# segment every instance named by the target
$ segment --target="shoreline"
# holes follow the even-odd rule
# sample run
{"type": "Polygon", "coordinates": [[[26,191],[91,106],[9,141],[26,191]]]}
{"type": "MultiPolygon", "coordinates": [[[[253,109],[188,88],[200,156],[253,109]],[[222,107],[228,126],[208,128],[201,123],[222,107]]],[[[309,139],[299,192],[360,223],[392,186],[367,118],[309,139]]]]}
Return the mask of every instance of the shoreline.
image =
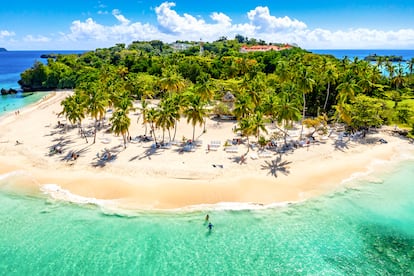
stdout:
{"type": "MultiPolygon", "coordinates": [[[[244,165],[236,162],[240,155],[245,153],[247,149],[243,144],[237,153],[228,153],[221,148],[216,151],[207,151],[207,144],[213,140],[220,140],[223,144],[226,139],[232,139],[235,135],[232,131],[233,122],[225,122],[207,121],[207,133],[202,133],[201,127],[196,129],[204,143],[194,152],[182,153],[176,148],[157,150],[149,155],[150,143],[129,143],[125,151],[120,145],[122,138],[98,132],[96,144],[87,143],[77,135],[77,129],[72,129],[62,132],[54,126],[58,120],[65,122],[64,118],[57,118],[56,114],[61,111],[60,102],[70,91],[56,92],[46,99],[31,105],[21,110],[20,115],[10,116],[6,119],[0,118],[0,126],[6,131],[0,135],[0,141],[9,141],[0,144],[0,173],[3,174],[21,169],[31,176],[13,188],[31,193],[42,193],[41,186],[47,184],[56,184],[63,194],[81,198],[110,201],[122,209],[145,210],[173,210],[191,208],[191,206],[238,204],[269,205],[304,201],[336,190],[344,185],[344,181],[356,173],[365,174],[379,160],[387,162],[406,154],[410,157],[414,156],[414,148],[405,140],[382,131],[368,136],[372,138],[385,138],[388,144],[363,144],[358,141],[347,141],[346,147],[338,149],[334,148],[335,138],[330,138],[306,148],[300,148],[291,153],[282,154],[282,161],[291,162],[286,166],[287,176],[276,170],[277,178],[271,174],[271,165],[278,155],[272,155],[267,158],[248,159],[244,165]],[[96,166],[96,155],[102,152],[105,148],[109,148],[117,157],[114,161],[106,163],[102,166],[96,166]],[[58,141],[66,141],[63,154],[48,156],[49,150],[58,141]],[[66,161],[65,156],[71,151],[81,152],[77,161],[66,161]],[[22,141],[20,145],[13,144],[15,140],[22,141]],[[103,139],[108,139],[111,143],[102,143],[103,139]]],[[[136,122],[139,115],[134,113],[131,117],[131,136],[144,134],[144,127],[136,122]]],[[[193,129],[181,119],[177,137],[189,136],[193,129]]],[[[85,120],[83,126],[91,126],[91,118],[85,120]]]]}

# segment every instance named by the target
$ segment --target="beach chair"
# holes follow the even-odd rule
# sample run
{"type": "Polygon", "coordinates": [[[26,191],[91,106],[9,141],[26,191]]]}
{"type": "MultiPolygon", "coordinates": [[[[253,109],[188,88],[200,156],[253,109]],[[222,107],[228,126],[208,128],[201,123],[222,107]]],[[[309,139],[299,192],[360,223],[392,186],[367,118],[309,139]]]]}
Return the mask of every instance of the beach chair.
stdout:
{"type": "Polygon", "coordinates": [[[210,144],[210,150],[216,150],[214,151],[218,150],[218,149],[221,145],[221,141],[213,140],[212,140],[210,144]]]}
{"type": "Polygon", "coordinates": [[[237,153],[238,151],[238,147],[236,146],[228,146],[230,147],[226,147],[225,151],[229,153],[237,153]]]}
{"type": "Polygon", "coordinates": [[[267,158],[272,157],[272,153],[268,151],[262,151],[258,153],[258,156],[261,158],[267,158]]]}

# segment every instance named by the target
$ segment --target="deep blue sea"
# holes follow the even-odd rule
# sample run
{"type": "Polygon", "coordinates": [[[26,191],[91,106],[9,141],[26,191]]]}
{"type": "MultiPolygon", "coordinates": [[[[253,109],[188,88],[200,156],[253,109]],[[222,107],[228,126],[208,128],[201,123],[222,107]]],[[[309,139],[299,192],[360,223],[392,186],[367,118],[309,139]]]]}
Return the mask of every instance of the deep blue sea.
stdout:
{"type": "MultiPolygon", "coordinates": [[[[81,53],[85,51],[60,51],[47,50],[43,51],[14,51],[0,52],[0,89],[9,89],[11,88],[19,90],[18,80],[20,79],[20,74],[27,69],[33,66],[36,61],[38,61],[46,63],[48,60],[40,58],[42,54],[66,54],[81,53]]],[[[14,111],[22,108],[27,105],[31,104],[42,98],[42,92],[40,93],[35,93],[28,96],[21,93],[14,95],[0,96],[0,116],[5,113],[14,111]]]]}
{"type": "Polygon", "coordinates": [[[399,49],[392,50],[388,49],[389,50],[381,49],[364,49],[360,50],[356,49],[350,50],[351,49],[336,50],[324,49],[326,50],[320,49],[315,50],[308,50],[317,54],[327,54],[332,55],[340,60],[347,56],[351,61],[356,57],[361,60],[362,59],[369,55],[375,54],[381,56],[389,56],[393,55],[398,56],[402,56],[403,60],[407,61],[414,57],[414,50],[406,49],[403,50],[399,49]]]}

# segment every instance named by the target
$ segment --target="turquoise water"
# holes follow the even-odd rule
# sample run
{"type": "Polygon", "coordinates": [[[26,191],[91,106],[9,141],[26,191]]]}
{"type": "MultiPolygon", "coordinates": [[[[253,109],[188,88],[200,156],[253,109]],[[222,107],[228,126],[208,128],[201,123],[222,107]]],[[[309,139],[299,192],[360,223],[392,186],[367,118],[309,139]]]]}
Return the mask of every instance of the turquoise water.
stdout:
{"type": "Polygon", "coordinates": [[[48,92],[36,92],[34,93],[20,93],[13,95],[9,95],[1,96],[0,94],[0,116],[23,108],[38,101],[48,94],[48,92]]]}
{"type": "Polygon", "coordinates": [[[352,184],[338,192],[301,203],[268,209],[250,210],[209,210],[210,219],[214,225],[213,231],[209,233],[204,222],[205,210],[152,212],[129,211],[127,215],[117,214],[94,205],[77,205],[44,198],[7,192],[8,178],[0,180],[0,274],[25,275],[252,275],[414,275],[414,161],[406,161],[393,171],[385,172],[374,182],[352,184]]]}
{"type": "Polygon", "coordinates": [[[414,57],[414,49],[317,49],[313,50],[308,50],[317,54],[329,54],[334,56],[339,59],[344,59],[342,58],[347,57],[352,60],[355,58],[363,59],[367,56],[372,54],[376,54],[380,56],[390,56],[394,55],[396,56],[400,56],[407,61],[414,57]]]}

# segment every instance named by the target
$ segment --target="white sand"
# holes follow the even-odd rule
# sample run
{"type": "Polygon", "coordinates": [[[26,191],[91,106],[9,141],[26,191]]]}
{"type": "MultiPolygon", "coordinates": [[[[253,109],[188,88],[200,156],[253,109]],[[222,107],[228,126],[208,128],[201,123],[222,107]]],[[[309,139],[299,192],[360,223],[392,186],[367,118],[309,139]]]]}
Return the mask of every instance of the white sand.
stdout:
{"type": "MultiPolygon", "coordinates": [[[[232,130],[235,123],[207,120],[207,132],[202,134],[203,126],[196,126],[196,137],[204,143],[193,152],[180,152],[180,146],[173,146],[169,149],[161,149],[151,152],[151,142],[143,143],[128,143],[127,148],[123,149],[122,138],[100,131],[97,135],[96,144],[92,143],[94,137],[88,137],[89,143],[80,137],[77,128],[67,129],[57,128],[57,122],[69,124],[63,117],[56,116],[62,109],[59,102],[72,92],[57,92],[40,102],[21,111],[19,116],[12,114],[0,119],[0,174],[16,170],[25,170],[37,181],[25,181],[22,188],[39,191],[41,184],[54,183],[74,194],[85,197],[116,200],[123,208],[154,208],[167,209],[199,204],[213,204],[223,202],[234,202],[268,204],[279,202],[304,200],[314,196],[333,191],[342,185],[342,180],[346,179],[358,172],[366,172],[375,160],[392,160],[404,155],[414,156],[414,146],[402,138],[389,135],[386,131],[368,135],[366,140],[376,140],[380,137],[385,138],[389,143],[362,143],[344,138],[345,147],[339,149],[335,147],[336,136],[282,155],[282,161],[290,162],[287,175],[279,171],[275,178],[268,165],[279,156],[273,153],[269,157],[253,159],[248,157],[243,165],[236,161],[247,151],[246,145],[239,145],[237,153],[229,153],[223,150],[225,141],[237,137],[232,130]],[[109,150],[117,159],[98,166],[97,154],[102,155],[105,148],[109,150]],[[208,152],[207,148],[211,141],[221,141],[221,146],[216,150],[208,152]],[[60,143],[62,147],[62,153],[49,155],[50,149],[60,143]],[[78,152],[80,156],[76,161],[68,160],[72,151],[78,152]],[[21,143],[16,145],[16,139],[21,143]]],[[[189,139],[192,135],[192,128],[183,117],[178,127],[176,140],[189,139]]],[[[144,134],[144,125],[137,123],[138,113],[132,115],[130,133],[132,137],[144,134]]],[[[93,119],[87,118],[82,125],[88,130],[93,130],[93,119]]],[[[257,149],[249,151],[259,156],[257,149]]],[[[269,133],[275,130],[269,124],[269,133]]],[[[161,130],[156,130],[157,135],[162,136],[161,130]]],[[[164,136],[168,141],[168,132],[164,136]]]]}

